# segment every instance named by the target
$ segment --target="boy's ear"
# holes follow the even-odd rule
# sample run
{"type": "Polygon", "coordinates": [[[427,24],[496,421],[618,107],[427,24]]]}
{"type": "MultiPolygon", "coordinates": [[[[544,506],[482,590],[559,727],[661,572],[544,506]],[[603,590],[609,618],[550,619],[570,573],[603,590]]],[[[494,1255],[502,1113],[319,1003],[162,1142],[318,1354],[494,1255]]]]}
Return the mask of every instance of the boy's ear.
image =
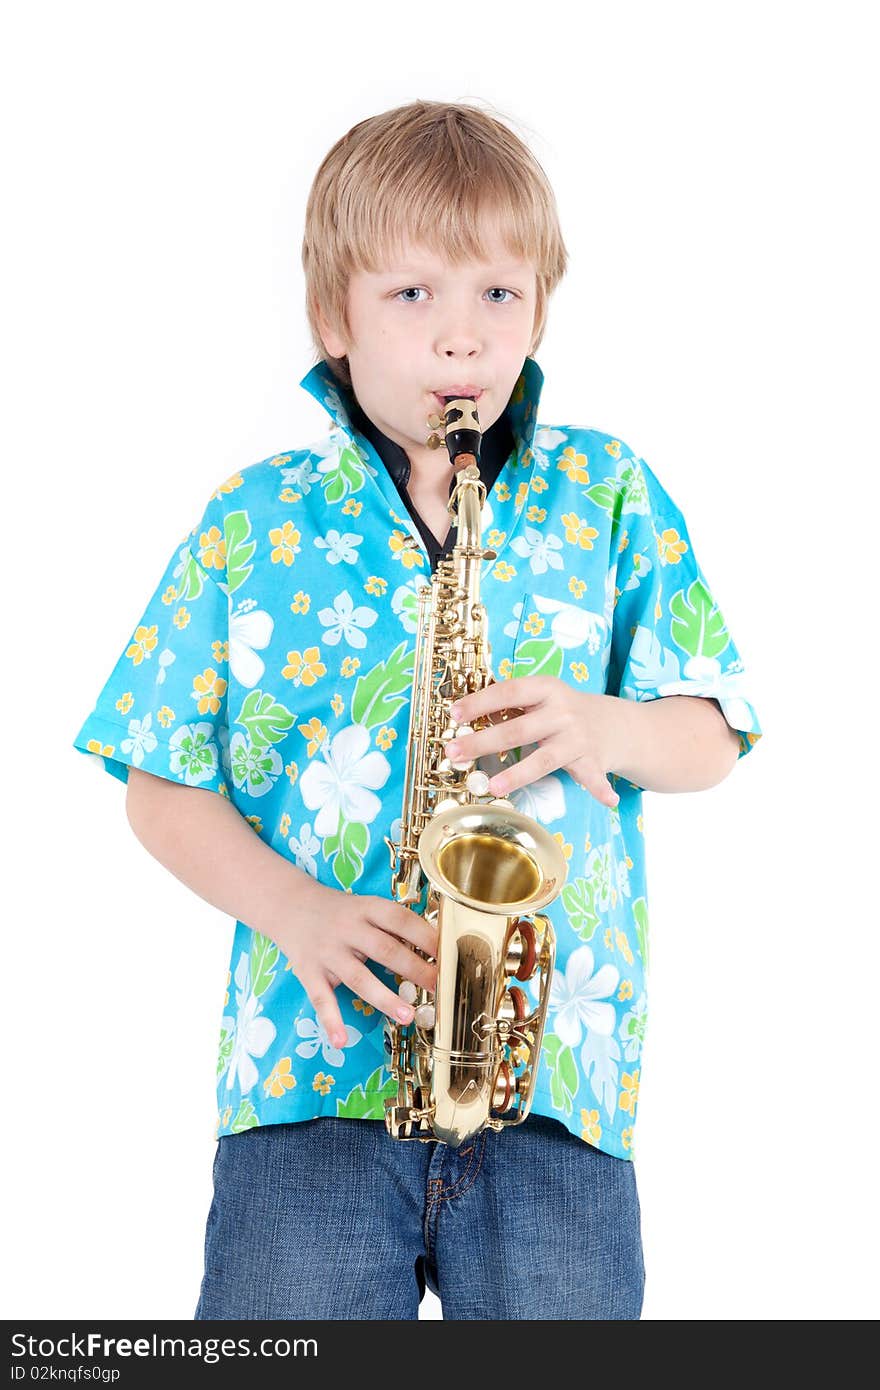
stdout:
{"type": "Polygon", "coordinates": [[[315,313],[322,341],[329,357],[340,359],[346,355],[347,347],[344,339],[331,326],[323,312],[320,305],[316,304],[315,313]]]}

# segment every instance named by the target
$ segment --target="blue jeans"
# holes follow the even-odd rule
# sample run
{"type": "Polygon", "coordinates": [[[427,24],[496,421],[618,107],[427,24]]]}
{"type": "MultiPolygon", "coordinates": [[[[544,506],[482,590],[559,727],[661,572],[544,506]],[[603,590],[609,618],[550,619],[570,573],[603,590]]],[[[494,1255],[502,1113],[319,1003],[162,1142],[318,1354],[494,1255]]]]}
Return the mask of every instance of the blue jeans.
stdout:
{"type": "Polygon", "coordinates": [[[444,1320],[639,1319],[644,1281],[638,1198],[633,1163],[604,1154],[569,1132],[560,1122],[532,1113],[522,1124],[496,1132],[485,1129],[456,1150],[443,1143],[391,1140],[382,1121],[324,1117],[257,1128],[219,1138],[214,1163],[214,1194],[207,1221],[204,1274],[195,1319],[416,1319],[426,1285],[440,1298],[444,1320]]]}

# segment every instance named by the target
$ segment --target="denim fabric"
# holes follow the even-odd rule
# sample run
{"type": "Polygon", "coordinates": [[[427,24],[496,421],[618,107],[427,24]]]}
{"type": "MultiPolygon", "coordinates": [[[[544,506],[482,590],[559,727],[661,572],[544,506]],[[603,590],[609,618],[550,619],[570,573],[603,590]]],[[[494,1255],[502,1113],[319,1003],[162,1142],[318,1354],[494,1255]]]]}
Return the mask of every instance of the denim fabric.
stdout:
{"type": "Polygon", "coordinates": [[[455,1150],[440,1142],[392,1141],[380,1121],[325,1117],[255,1128],[219,1138],[214,1163],[214,1194],[207,1221],[204,1274],[195,1319],[416,1319],[426,1284],[439,1297],[444,1320],[639,1319],[644,1281],[639,1204],[633,1163],[604,1153],[575,1136],[562,1123],[534,1113],[521,1124],[496,1132],[485,1130],[455,1150]]]}

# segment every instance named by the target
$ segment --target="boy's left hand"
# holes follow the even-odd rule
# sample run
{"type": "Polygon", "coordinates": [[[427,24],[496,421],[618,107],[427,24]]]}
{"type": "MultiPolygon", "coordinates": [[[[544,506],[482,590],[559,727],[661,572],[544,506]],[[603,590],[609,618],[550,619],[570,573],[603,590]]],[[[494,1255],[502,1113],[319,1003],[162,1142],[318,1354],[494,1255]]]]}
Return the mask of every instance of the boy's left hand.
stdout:
{"type": "Polygon", "coordinates": [[[539,745],[530,754],[491,778],[488,791],[501,797],[558,769],[564,769],[601,804],[614,808],[619,801],[606,776],[621,755],[621,701],[615,697],[575,691],[557,676],[528,676],[493,682],[484,689],[462,697],[453,707],[453,716],[459,724],[470,724],[480,717],[506,709],[521,711],[516,716],[446,744],[446,755],[459,762],[535,743],[539,745]]]}

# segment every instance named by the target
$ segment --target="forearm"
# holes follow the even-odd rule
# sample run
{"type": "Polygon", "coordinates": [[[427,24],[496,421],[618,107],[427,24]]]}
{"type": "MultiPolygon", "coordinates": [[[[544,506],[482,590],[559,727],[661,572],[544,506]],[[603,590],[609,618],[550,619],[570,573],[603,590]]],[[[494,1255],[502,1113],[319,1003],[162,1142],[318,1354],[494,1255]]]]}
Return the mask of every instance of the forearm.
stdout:
{"type": "Polygon", "coordinates": [[[136,780],[127,797],[126,809],[133,832],[149,853],[192,891],[223,912],[271,938],[287,905],[316,881],[261,840],[252,827],[228,799],[213,792],[179,785],[149,774],[132,772],[129,777],[136,780]]]}
{"type": "Polygon", "coordinates": [[[738,758],[740,737],[729,725],[713,700],[705,697],[670,696],[647,701],[637,702],[614,697],[621,729],[620,748],[614,767],[607,769],[646,790],[662,792],[698,791],[714,786],[728,775],[738,758]]]}

